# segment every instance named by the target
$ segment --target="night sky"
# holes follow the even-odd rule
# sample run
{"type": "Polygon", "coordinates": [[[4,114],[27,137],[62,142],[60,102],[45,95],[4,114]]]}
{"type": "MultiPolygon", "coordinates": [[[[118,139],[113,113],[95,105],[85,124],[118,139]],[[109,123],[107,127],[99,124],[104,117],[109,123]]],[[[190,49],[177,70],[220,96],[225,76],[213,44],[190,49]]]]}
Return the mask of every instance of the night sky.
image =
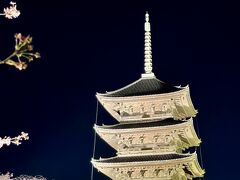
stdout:
{"type": "MultiPolygon", "coordinates": [[[[35,175],[42,175],[49,179],[64,180],[90,180],[91,170],[90,160],[92,155],[94,133],[92,128],[95,121],[96,103],[95,93],[114,90],[122,87],[138,79],[143,71],[144,22],[145,10],[149,11],[152,34],[153,62],[154,73],[159,79],[172,85],[190,86],[192,100],[195,107],[199,112],[196,119],[199,125],[204,167],[206,171],[205,179],[210,180],[238,179],[239,173],[239,129],[240,125],[239,116],[240,87],[239,83],[240,35],[240,16],[239,5],[225,1],[207,2],[199,1],[137,1],[114,1],[110,2],[102,1],[72,1],[18,0],[17,4],[22,13],[17,20],[8,20],[2,17],[0,23],[0,60],[12,52],[14,45],[13,35],[18,32],[25,34],[31,34],[34,38],[34,48],[41,53],[42,58],[31,63],[26,71],[20,71],[8,66],[0,65],[0,80],[1,84],[0,93],[0,137],[18,135],[22,131],[28,132],[31,139],[18,146],[12,145],[8,147],[4,146],[0,151],[0,172],[10,172],[17,176],[22,174],[35,175]]],[[[96,158],[113,156],[115,151],[98,137],[96,151],[96,158]]],[[[100,106],[99,111],[99,124],[113,124],[117,122],[100,106]]],[[[94,170],[94,180],[107,180],[108,178],[94,170]]],[[[1,8],[8,6],[8,1],[1,1],[1,8]]]]}

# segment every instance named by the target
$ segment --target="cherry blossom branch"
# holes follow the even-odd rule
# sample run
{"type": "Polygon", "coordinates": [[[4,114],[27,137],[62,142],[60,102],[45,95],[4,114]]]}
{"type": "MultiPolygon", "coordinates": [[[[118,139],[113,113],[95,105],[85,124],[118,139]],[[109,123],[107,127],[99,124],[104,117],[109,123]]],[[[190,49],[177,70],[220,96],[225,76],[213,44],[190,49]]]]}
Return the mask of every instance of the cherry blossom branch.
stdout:
{"type": "Polygon", "coordinates": [[[3,145],[5,145],[9,146],[11,144],[20,145],[21,143],[21,141],[25,140],[29,140],[29,138],[28,133],[22,132],[21,131],[21,135],[18,136],[13,138],[6,136],[3,138],[0,137],[0,147],[1,149],[3,145]]]}
{"type": "Polygon", "coordinates": [[[15,49],[13,53],[2,61],[0,59],[0,64],[6,64],[14,67],[20,70],[23,70],[27,68],[28,64],[29,63],[35,59],[41,58],[40,57],[40,53],[36,52],[33,52],[32,37],[28,35],[29,36],[22,36],[22,34],[21,33],[17,33],[16,35],[15,33],[15,49]]]}
{"type": "Polygon", "coordinates": [[[13,174],[8,173],[6,174],[0,174],[0,180],[47,180],[47,179],[41,176],[32,176],[22,175],[18,177],[15,177],[14,179],[13,174]]]}

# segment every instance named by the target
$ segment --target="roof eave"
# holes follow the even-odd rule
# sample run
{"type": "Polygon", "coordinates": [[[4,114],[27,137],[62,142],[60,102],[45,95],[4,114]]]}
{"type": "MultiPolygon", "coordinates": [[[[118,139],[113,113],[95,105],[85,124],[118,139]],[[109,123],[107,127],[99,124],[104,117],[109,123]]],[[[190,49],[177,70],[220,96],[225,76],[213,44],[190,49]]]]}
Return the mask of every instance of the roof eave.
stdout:
{"type": "Polygon", "coordinates": [[[110,126],[114,127],[116,125],[107,125],[99,126],[97,125],[95,126],[97,131],[100,132],[100,131],[105,133],[109,132],[107,133],[113,133],[115,134],[117,132],[136,131],[150,130],[163,129],[174,128],[174,127],[178,128],[182,126],[185,127],[183,126],[188,126],[188,124],[191,124],[192,118],[191,118],[187,121],[183,121],[183,123],[174,124],[163,126],[144,127],[134,128],[126,128],[118,129],[108,128],[104,128],[104,126],[107,127],[112,127],[110,126]]]}

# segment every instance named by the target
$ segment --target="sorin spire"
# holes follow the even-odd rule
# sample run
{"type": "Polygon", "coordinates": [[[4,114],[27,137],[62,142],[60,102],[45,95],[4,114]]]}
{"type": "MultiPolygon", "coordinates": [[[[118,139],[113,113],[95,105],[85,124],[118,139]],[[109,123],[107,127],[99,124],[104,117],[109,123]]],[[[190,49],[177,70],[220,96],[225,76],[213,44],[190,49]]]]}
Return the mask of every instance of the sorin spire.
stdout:
{"type": "Polygon", "coordinates": [[[152,72],[152,57],[151,40],[151,31],[149,19],[149,15],[148,12],[146,12],[145,17],[145,22],[144,26],[145,32],[145,36],[144,53],[144,67],[145,73],[141,75],[143,76],[141,77],[154,77],[154,74],[152,72]]]}

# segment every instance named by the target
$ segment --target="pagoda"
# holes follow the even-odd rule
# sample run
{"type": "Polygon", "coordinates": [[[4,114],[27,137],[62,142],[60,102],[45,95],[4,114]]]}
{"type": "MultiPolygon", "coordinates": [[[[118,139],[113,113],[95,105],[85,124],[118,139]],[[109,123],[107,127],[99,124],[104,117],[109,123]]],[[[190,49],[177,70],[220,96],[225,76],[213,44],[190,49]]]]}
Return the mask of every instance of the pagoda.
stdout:
{"type": "Polygon", "coordinates": [[[183,87],[171,86],[156,78],[152,70],[151,32],[150,30],[149,13],[145,14],[145,55],[144,72],[138,80],[124,87],[114,91],[96,94],[97,99],[101,104],[118,122],[116,125],[100,125],[95,124],[94,128],[97,134],[113,148],[117,151],[116,157],[107,158],[92,159],[92,163],[95,168],[113,180],[129,180],[133,179],[160,180],[189,180],[199,177],[203,177],[205,172],[199,164],[196,152],[190,153],[185,151],[190,148],[199,146],[201,142],[196,133],[194,128],[193,119],[196,116],[197,112],[192,103],[188,86],[183,87]]]}

